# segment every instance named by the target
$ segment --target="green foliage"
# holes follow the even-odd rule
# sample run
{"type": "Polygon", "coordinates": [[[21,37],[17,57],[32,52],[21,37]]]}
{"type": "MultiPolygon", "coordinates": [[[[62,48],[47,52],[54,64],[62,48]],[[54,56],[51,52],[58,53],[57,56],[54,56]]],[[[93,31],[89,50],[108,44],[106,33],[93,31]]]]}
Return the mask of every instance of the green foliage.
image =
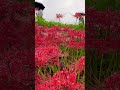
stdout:
{"type": "Polygon", "coordinates": [[[119,5],[120,7],[120,0],[86,0],[86,5],[89,6],[93,7],[98,10],[107,10],[108,9],[119,10],[120,9],[119,5]]]}
{"type": "Polygon", "coordinates": [[[46,27],[59,26],[63,27],[67,26],[73,29],[78,30],[83,29],[84,31],[85,27],[84,22],[83,22],[79,24],[65,24],[57,22],[51,22],[53,21],[49,22],[44,19],[37,16],[37,17],[34,18],[37,20],[36,23],[41,26],[48,26],[46,27]]]}
{"type": "Polygon", "coordinates": [[[36,2],[33,0],[18,0],[16,1],[23,2],[31,2],[33,4],[36,2]]]}

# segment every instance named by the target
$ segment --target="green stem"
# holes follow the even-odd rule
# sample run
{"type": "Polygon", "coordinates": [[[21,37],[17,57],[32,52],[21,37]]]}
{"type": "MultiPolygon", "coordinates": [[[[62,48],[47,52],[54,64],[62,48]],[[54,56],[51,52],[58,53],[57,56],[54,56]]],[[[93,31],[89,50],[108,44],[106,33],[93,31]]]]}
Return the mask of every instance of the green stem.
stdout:
{"type": "Polygon", "coordinates": [[[101,60],[100,65],[100,69],[99,76],[99,80],[101,80],[102,71],[102,67],[103,59],[103,54],[101,60]]]}

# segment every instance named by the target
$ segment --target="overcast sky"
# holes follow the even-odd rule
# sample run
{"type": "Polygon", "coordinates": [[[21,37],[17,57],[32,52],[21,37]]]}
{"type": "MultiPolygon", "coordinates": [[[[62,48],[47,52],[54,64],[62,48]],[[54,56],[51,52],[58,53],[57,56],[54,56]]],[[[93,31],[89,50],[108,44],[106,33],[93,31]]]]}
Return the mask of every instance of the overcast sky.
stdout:
{"type": "Polygon", "coordinates": [[[44,18],[48,21],[58,21],[56,18],[56,14],[60,13],[64,15],[64,17],[61,21],[61,22],[66,23],[75,23],[76,19],[70,14],[74,14],[76,12],[85,12],[85,0],[35,0],[35,1],[43,3],[43,4],[45,7],[44,11],[43,12],[43,18],[44,18]]]}

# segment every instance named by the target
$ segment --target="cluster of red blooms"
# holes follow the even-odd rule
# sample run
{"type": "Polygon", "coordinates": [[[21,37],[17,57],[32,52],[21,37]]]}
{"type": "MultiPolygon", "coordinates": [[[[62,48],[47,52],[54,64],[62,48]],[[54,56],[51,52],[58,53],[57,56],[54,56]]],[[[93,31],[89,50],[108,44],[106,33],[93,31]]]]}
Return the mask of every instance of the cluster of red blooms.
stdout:
{"type": "Polygon", "coordinates": [[[65,90],[63,89],[72,90],[85,90],[85,88],[83,84],[77,82],[76,77],[77,79],[77,70],[81,72],[82,75],[82,72],[85,68],[85,57],[81,57],[83,58],[79,59],[78,63],[76,65],[76,70],[70,69],[69,71],[64,68],[63,69],[63,70],[58,71],[51,77],[52,76],[47,76],[45,77],[44,75],[44,78],[48,78],[44,80],[43,81],[43,77],[39,75],[37,73],[36,76],[36,90],[43,90],[41,89],[48,90],[65,90]]]}
{"type": "Polygon", "coordinates": [[[63,18],[63,15],[61,14],[56,14],[56,18],[63,18]]]}
{"type": "Polygon", "coordinates": [[[75,15],[73,15],[75,18],[80,20],[84,18],[82,17],[86,15],[85,14],[78,12],[76,12],[75,15]]]}
{"type": "Polygon", "coordinates": [[[67,27],[63,28],[54,26],[54,27],[51,28],[43,27],[36,25],[35,27],[36,31],[35,40],[35,51],[36,49],[35,53],[36,63],[39,67],[40,64],[40,66],[44,64],[49,62],[49,59],[52,63],[51,59],[57,63],[56,59],[57,61],[57,59],[61,54],[60,55],[60,50],[57,48],[60,46],[68,47],[77,49],[84,48],[85,44],[85,32],[81,30],[75,31],[77,30],[73,30],[67,27]]]}
{"type": "Polygon", "coordinates": [[[34,50],[35,49],[30,47],[34,47],[32,43],[34,42],[32,41],[34,38],[35,37],[31,38],[32,34],[34,36],[33,28],[32,28],[34,21],[34,12],[31,10],[35,10],[34,9],[30,3],[24,2],[18,2],[15,0],[1,0],[0,7],[0,14],[1,12],[0,21],[0,41],[2,42],[0,45],[1,49],[0,47],[0,89],[3,90],[8,90],[6,89],[15,90],[19,90],[30,89],[34,88],[34,63],[33,58],[31,54],[34,50]],[[26,13],[27,15],[24,14],[26,13]],[[28,44],[29,42],[29,46],[28,44]]]}
{"type": "Polygon", "coordinates": [[[107,53],[112,51],[116,51],[120,50],[119,45],[120,47],[120,37],[119,39],[120,32],[119,28],[120,28],[119,22],[120,20],[119,15],[120,17],[120,12],[116,11],[107,10],[105,11],[98,11],[92,8],[87,8],[86,11],[87,12],[86,19],[87,17],[86,22],[86,35],[87,33],[86,38],[87,42],[86,44],[87,48],[94,48],[98,51],[102,53],[107,53]],[[98,18],[95,18],[96,17],[98,18]]]}
{"type": "Polygon", "coordinates": [[[35,46],[38,47],[49,46],[47,45],[52,46],[58,46],[63,45],[68,47],[77,48],[84,48],[85,44],[85,32],[82,30],[77,30],[79,31],[71,29],[68,27],[60,28],[62,27],[55,26],[51,28],[43,27],[36,25],[35,26],[36,31],[35,40],[35,44],[36,42],[35,46]]]}
{"type": "Polygon", "coordinates": [[[104,83],[105,85],[105,90],[119,90],[120,88],[120,73],[113,73],[113,74],[106,79],[105,79],[104,83]]]}
{"type": "MultiPolygon", "coordinates": [[[[71,16],[73,16],[77,19],[76,20],[78,19],[79,20],[83,19],[85,15],[84,13],[77,12],[73,15],[71,16]]],[[[59,23],[61,18],[62,19],[63,18],[63,14],[56,14],[56,18],[59,19],[59,21],[59,23]]]]}
{"type": "Polygon", "coordinates": [[[84,85],[77,82],[76,79],[77,73],[72,70],[69,70],[69,71],[65,69],[64,69],[60,71],[57,71],[49,81],[44,81],[43,83],[42,79],[40,83],[40,76],[37,75],[36,78],[36,90],[43,90],[41,89],[46,90],[66,90],[64,89],[71,90],[85,90],[85,89],[84,85]]]}
{"type": "MultiPolygon", "coordinates": [[[[114,53],[119,53],[120,49],[119,47],[120,45],[119,41],[120,43],[120,26],[119,24],[120,20],[119,15],[120,17],[120,12],[118,11],[107,10],[105,11],[98,11],[93,8],[86,8],[87,15],[86,16],[87,20],[86,18],[86,50],[91,51],[89,52],[91,55],[93,59],[94,55],[96,58],[96,56],[95,52],[99,54],[100,58],[102,56],[111,55],[112,57],[114,51],[114,53]]],[[[118,73],[117,75],[116,73],[111,76],[110,76],[107,80],[104,76],[106,76],[103,72],[103,77],[100,78],[103,80],[105,79],[104,86],[105,86],[105,90],[115,90],[120,89],[120,84],[119,80],[120,74],[118,73]]],[[[103,69],[104,67],[108,67],[109,64],[105,62],[106,58],[104,56],[102,60],[103,65],[103,69]]],[[[113,58],[115,63],[116,61],[117,63],[117,59],[119,62],[119,57],[117,58],[113,58]]],[[[116,67],[117,70],[117,65],[115,66],[111,66],[112,68],[115,67],[116,67]]],[[[108,72],[106,71],[108,70],[104,69],[102,70],[108,72]]],[[[112,71],[108,73],[114,72],[114,69],[113,72],[111,68],[111,70],[112,71]]],[[[112,60],[113,59],[108,59],[111,60],[112,60]]],[[[113,63],[111,61],[109,62],[113,63]]],[[[94,59],[93,60],[94,62],[94,59]]]]}
{"type": "Polygon", "coordinates": [[[81,57],[78,61],[76,65],[76,69],[81,75],[82,73],[82,72],[85,68],[85,57],[83,57],[85,56],[81,57]]]}
{"type": "Polygon", "coordinates": [[[59,19],[59,23],[60,21],[60,19],[64,17],[63,16],[62,14],[56,14],[56,18],[59,19]]]}
{"type": "Polygon", "coordinates": [[[54,64],[59,65],[58,61],[58,57],[61,55],[59,49],[58,48],[54,46],[49,46],[51,47],[42,47],[36,48],[35,55],[36,65],[39,66],[43,67],[43,65],[47,65],[49,63],[50,65],[50,63],[54,64]]]}
{"type": "MultiPolygon", "coordinates": [[[[85,32],[82,30],[74,30],[68,27],[62,27],[54,26],[50,28],[42,26],[35,25],[35,61],[37,67],[45,68],[51,65],[55,65],[59,66],[60,64],[59,59],[57,59],[61,56],[66,56],[62,54],[61,53],[61,49],[58,47],[62,46],[68,48],[72,48],[77,49],[84,48],[85,44],[85,32]]],[[[79,59],[75,65],[74,68],[68,70],[65,68],[61,69],[54,73],[52,77],[50,74],[44,75],[40,73],[36,73],[36,90],[65,90],[63,89],[72,90],[85,90],[84,84],[77,82],[77,76],[78,72],[82,74],[82,72],[85,68],[85,57],[83,57],[79,59]]],[[[40,68],[36,68],[37,70],[40,68]]]]}

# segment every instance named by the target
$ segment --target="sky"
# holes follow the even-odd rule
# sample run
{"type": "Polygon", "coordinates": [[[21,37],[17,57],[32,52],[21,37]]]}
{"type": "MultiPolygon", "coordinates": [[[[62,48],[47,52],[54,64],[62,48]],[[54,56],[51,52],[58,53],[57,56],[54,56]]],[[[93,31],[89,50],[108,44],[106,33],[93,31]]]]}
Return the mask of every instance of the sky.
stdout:
{"type": "Polygon", "coordinates": [[[58,21],[58,19],[56,19],[56,14],[63,14],[64,18],[63,16],[63,20],[62,18],[61,21],[63,23],[75,23],[76,21],[76,19],[71,15],[74,15],[76,11],[77,12],[81,12],[85,13],[85,0],[36,0],[34,1],[41,2],[45,7],[45,8],[43,12],[43,18],[44,18],[48,21],[58,21]]]}

